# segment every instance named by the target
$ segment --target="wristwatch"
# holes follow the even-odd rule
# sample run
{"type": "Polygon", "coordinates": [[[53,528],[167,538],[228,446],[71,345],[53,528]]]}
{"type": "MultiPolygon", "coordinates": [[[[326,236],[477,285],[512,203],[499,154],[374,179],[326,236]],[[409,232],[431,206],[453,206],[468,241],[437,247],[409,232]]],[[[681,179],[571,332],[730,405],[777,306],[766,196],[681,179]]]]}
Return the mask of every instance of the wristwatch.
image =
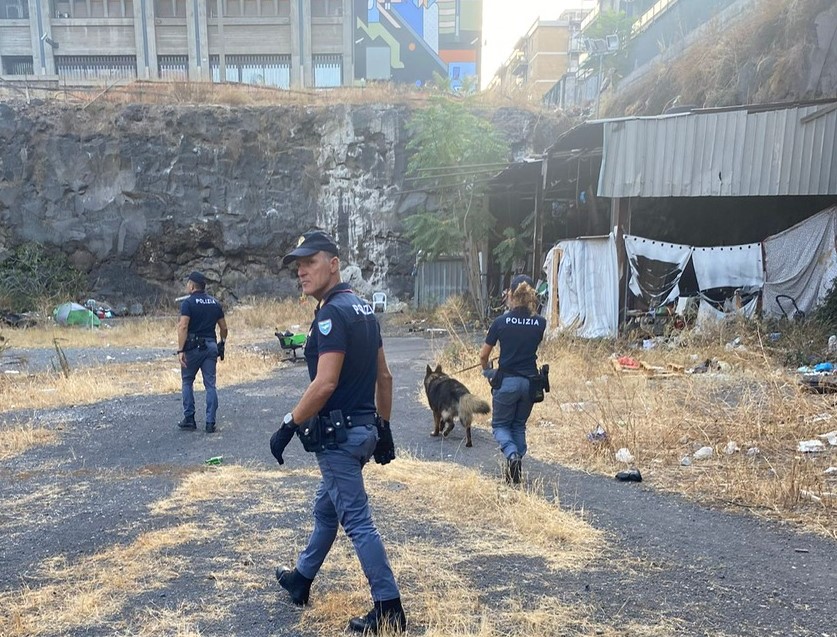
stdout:
{"type": "Polygon", "coordinates": [[[294,422],[292,412],[288,412],[284,417],[282,423],[282,428],[288,429],[292,429],[297,427],[297,423],[294,422]]]}

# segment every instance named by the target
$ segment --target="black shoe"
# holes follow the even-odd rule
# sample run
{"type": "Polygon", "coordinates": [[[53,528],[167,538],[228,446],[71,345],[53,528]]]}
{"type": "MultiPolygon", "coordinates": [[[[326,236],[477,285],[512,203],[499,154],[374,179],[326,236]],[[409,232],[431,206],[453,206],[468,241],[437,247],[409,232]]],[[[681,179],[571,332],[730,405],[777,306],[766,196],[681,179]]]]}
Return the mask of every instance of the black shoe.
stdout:
{"type": "Polygon", "coordinates": [[[521,480],[522,466],[522,460],[519,454],[513,453],[508,459],[508,464],[506,474],[507,481],[511,484],[520,484],[521,480]]]}
{"type": "Polygon", "coordinates": [[[216,429],[216,427],[215,423],[211,423],[207,422],[205,428],[206,433],[214,433],[216,429]]]}
{"type": "Polygon", "coordinates": [[[351,619],[348,626],[349,629],[366,634],[377,634],[383,631],[390,632],[404,632],[406,628],[406,617],[399,597],[395,599],[379,602],[375,602],[372,610],[364,616],[351,619]]]}
{"type": "Polygon", "coordinates": [[[302,606],[308,604],[311,586],[313,581],[301,575],[295,568],[291,571],[286,569],[277,568],[275,574],[280,585],[289,593],[291,600],[295,605],[302,606]]]}
{"type": "Polygon", "coordinates": [[[196,430],[196,422],[193,417],[189,418],[185,416],[177,425],[179,429],[184,430],[196,430]]]}

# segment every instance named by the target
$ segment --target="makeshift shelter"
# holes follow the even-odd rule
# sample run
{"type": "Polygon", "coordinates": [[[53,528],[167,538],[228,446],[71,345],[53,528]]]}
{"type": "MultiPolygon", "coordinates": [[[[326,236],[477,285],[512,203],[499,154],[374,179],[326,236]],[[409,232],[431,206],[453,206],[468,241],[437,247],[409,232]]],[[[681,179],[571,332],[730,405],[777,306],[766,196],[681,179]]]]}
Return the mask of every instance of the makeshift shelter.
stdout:
{"type": "Polygon", "coordinates": [[[67,302],[56,307],[53,313],[54,320],[60,325],[67,326],[75,326],[98,327],[101,323],[98,317],[92,311],[77,303],[71,302],[67,302]]]}
{"type": "Polygon", "coordinates": [[[837,205],[816,215],[764,241],[765,273],[763,310],[766,315],[783,316],[788,312],[789,302],[782,303],[782,297],[792,299],[797,309],[807,314],[821,302],[830,289],[837,275],[837,205]]]}
{"type": "Polygon", "coordinates": [[[546,311],[548,326],[585,338],[616,337],[618,328],[619,275],[615,238],[612,234],[605,237],[586,237],[562,241],[547,253],[543,269],[548,273],[549,287],[549,300],[546,311]]]}

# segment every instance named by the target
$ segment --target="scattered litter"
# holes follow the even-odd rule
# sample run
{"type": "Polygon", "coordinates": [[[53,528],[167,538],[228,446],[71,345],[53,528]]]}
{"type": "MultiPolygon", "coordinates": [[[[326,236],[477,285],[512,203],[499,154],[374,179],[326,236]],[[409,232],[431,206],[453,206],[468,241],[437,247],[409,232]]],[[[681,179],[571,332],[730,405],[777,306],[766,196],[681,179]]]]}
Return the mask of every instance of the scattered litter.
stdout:
{"type": "Polygon", "coordinates": [[[616,359],[622,369],[633,369],[637,370],[640,369],[640,363],[635,359],[629,356],[623,356],[616,359]]]}
{"type": "Polygon", "coordinates": [[[815,365],[813,370],[816,372],[830,372],[834,371],[834,365],[829,362],[823,362],[815,365]]]}
{"type": "Polygon", "coordinates": [[[827,350],[829,354],[833,354],[837,353],[837,335],[831,335],[828,340],[827,350]]]}
{"type": "Polygon", "coordinates": [[[694,453],[692,457],[696,460],[704,460],[713,457],[714,453],[714,449],[709,446],[704,446],[699,449],[694,453]]]}
{"type": "Polygon", "coordinates": [[[758,446],[749,447],[745,454],[750,457],[753,457],[760,454],[760,450],[758,446]]]}
{"type": "Polygon", "coordinates": [[[607,440],[607,432],[601,425],[597,425],[596,429],[586,435],[588,441],[592,443],[598,443],[607,440]]]}
{"type": "Polygon", "coordinates": [[[797,548],[793,550],[798,553],[809,553],[809,549],[799,548],[797,548]]]}
{"type": "Polygon", "coordinates": [[[560,407],[563,412],[584,412],[587,406],[585,402],[574,402],[572,403],[561,403],[560,407]]]}
{"type": "Polygon", "coordinates": [[[652,349],[656,347],[657,343],[654,339],[644,339],[643,342],[643,348],[644,350],[648,350],[652,349]]]}
{"type": "Polygon", "coordinates": [[[681,466],[691,466],[692,462],[690,457],[689,456],[685,456],[681,458],[680,463],[681,466]]]}
{"type": "Polygon", "coordinates": [[[634,457],[627,448],[621,448],[615,453],[615,458],[618,462],[622,462],[628,464],[632,463],[634,461],[634,457]]]}
{"type": "Polygon", "coordinates": [[[748,350],[741,342],[741,337],[737,337],[725,345],[725,350],[730,351],[737,349],[744,351],[748,350]]]}
{"type": "Polygon", "coordinates": [[[806,490],[801,490],[800,495],[809,499],[815,502],[820,503],[822,502],[822,498],[811,492],[806,490]]]}
{"type": "Polygon", "coordinates": [[[814,453],[823,451],[825,447],[822,441],[818,440],[808,440],[804,441],[800,441],[798,444],[797,450],[803,453],[814,453]]]}
{"type": "Polygon", "coordinates": [[[768,340],[772,342],[774,342],[778,341],[782,337],[782,333],[780,332],[774,332],[768,334],[768,340]]]}
{"type": "Polygon", "coordinates": [[[635,468],[630,470],[622,471],[618,472],[615,477],[618,481],[635,482],[642,482],[642,477],[640,471],[635,468]]]}
{"type": "Polygon", "coordinates": [[[205,460],[205,464],[210,465],[221,465],[223,461],[224,456],[215,456],[205,460]]]}
{"type": "Polygon", "coordinates": [[[724,453],[727,455],[732,455],[740,451],[740,449],[736,442],[732,441],[728,441],[724,449],[724,453]]]}
{"type": "Polygon", "coordinates": [[[832,466],[832,467],[827,468],[824,472],[825,475],[828,475],[837,474],[837,467],[832,466]]]}
{"type": "MultiPolygon", "coordinates": [[[[809,422],[812,423],[822,422],[831,420],[832,417],[830,413],[821,413],[811,418],[809,422]]],[[[828,435],[827,433],[823,435],[828,435]]]]}
{"type": "Polygon", "coordinates": [[[817,437],[824,440],[826,439],[830,446],[837,446],[837,429],[820,435],[817,437]]]}
{"type": "Polygon", "coordinates": [[[7,374],[19,374],[22,373],[18,370],[4,370],[4,373],[7,374]]]}

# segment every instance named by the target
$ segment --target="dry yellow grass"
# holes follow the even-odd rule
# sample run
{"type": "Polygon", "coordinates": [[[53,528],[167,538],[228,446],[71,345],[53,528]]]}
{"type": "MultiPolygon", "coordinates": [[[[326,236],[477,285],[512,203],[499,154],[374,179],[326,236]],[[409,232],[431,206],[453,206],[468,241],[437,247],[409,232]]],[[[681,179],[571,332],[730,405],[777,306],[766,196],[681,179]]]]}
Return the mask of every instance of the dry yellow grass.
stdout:
{"type": "MultiPolygon", "coordinates": [[[[765,351],[752,327],[744,336],[745,348],[725,349],[729,334],[700,337],[687,334],[678,347],[639,351],[626,350],[626,343],[588,342],[560,337],[542,344],[538,360],[550,364],[551,391],[544,402],[536,406],[529,421],[528,436],[532,457],[611,475],[627,467],[614,459],[615,452],[622,447],[629,449],[647,482],[664,489],[680,492],[700,500],[748,509],[756,513],[801,523],[813,531],[837,538],[837,477],[824,471],[837,463],[834,447],[818,454],[799,454],[796,444],[837,428],[837,418],[832,417],[835,397],[801,392],[790,373],[776,361],[777,352],[765,351]],[[651,365],[664,368],[669,363],[689,368],[711,358],[728,364],[725,373],[661,376],[613,371],[609,358],[616,349],[651,365]],[[679,462],[705,445],[714,448],[714,458],[684,467],[679,462]],[[607,441],[593,445],[586,436],[599,425],[607,432],[607,441]],[[732,441],[740,450],[727,455],[723,449],[732,441]]],[[[464,338],[437,354],[449,371],[475,363],[477,347],[464,338]]],[[[477,369],[457,375],[474,393],[490,401],[490,389],[477,369]]]]}
{"type": "Polygon", "coordinates": [[[172,554],[171,550],[185,543],[211,537],[210,529],[201,529],[191,523],[146,533],[127,545],[111,547],[98,554],[72,561],[60,556],[42,562],[37,577],[45,584],[38,586],[25,585],[22,589],[0,593],[0,605],[5,609],[0,618],[0,633],[9,637],[63,634],[78,628],[95,624],[119,614],[129,599],[139,591],[154,590],[177,578],[182,560],[172,554]]]}
{"type": "MultiPolygon", "coordinates": [[[[13,376],[0,383],[0,397],[5,410],[26,409],[42,409],[73,405],[90,404],[117,397],[137,395],[180,393],[181,385],[180,367],[177,359],[173,355],[170,359],[130,364],[114,364],[74,370],[68,377],[55,373],[44,373],[31,376],[13,376]]],[[[276,354],[263,354],[236,347],[229,347],[227,360],[218,363],[217,385],[221,388],[267,378],[278,368],[284,364],[276,354]]],[[[202,389],[200,374],[195,384],[195,389],[202,389]]]]}
{"type": "Polygon", "coordinates": [[[58,439],[58,435],[55,431],[37,427],[31,424],[23,425],[8,425],[0,423],[0,461],[23,453],[30,448],[55,443],[58,439]]]}
{"type": "MultiPolygon", "coordinates": [[[[0,404],[3,410],[42,408],[89,404],[120,396],[175,393],[180,391],[181,382],[178,361],[173,354],[170,359],[128,364],[110,364],[72,369],[68,378],[56,373],[41,373],[30,376],[18,375],[0,375],[0,404]]],[[[230,331],[226,360],[218,363],[218,387],[224,387],[266,378],[282,365],[279,345],[273,332],[289,330],[295,332],[306,331],[313,311],[313,302],[296,298],[281,300],[247,300],[228,311],[227,320],[230,331]],[[276,342],[272,352],[258,351],[249,346],[267,342],[276,342]]],[[[130,348],[169,347],[176,351],[176,317],[147,317],[138,319],[123,319],[113,322],[113,327],[96,329],[62,328],[48,323],[34,328],[13,331],[7,338],[10,355],[25,355],[25,348],[52,348],[55,338],[62,348],[130,348]]],[[[201,389],[200,375],[195,387],[201,389]]]]}
{"type": "MultiPolygon", "coordinates": [[[[173,307],[171,316],[127,317],[108,321],[104,327],[96,328],[60,327],[48,319],[33,328],[5,331],[4,336],[8,355],[14,355],[17,350],[29,348],[52,348],[55,338],[62,348],[84,348],[115,347],[138,348],[170,347],[173,351],[177,349],[177,308],[173,307]]],[[[230,331],[229,346],[239,345],[275,339],[274,330],[306,331],[313,317],[314,302],[309,299],[290,298],[281,300],[269,299],[248,299],[226,310],[226,319],[230,331]]]]}
{"type": "MultiPolygon", "coordinates": [[[[207,468],[185,476],[168,497],[150,505],[150,515],[159,521],[176,517],[178,524],[147,533],[126,545],[107,548],[94,555],[71,560],[60,556],[41,563],[26,587],[0,593],[0,634],[8,636],[64,634],[109,626],[118,634],[194,636],[220,617],[231,617],[237,604],[276,603],[282,596],[265,565],[292,561],[310,533],[309,507],[318,475],[315,469],[266,471],[234,465],[207,468]],[[151,591],[178,586],[179,578],[199,573],[213,582],[212,601],[195,600],[167,608],[137,602],[151,591]],[[264,525],[275,512],[304,514],[306,522],[299,528],[264,525]],[[212,540],[214,549],[194,555],[188,545],[212,540]]],[[[374,514],[386,541],[390,559],[403,589],[413,633],[429,636],[528,637],[556,634],[656,637],[674,633],[677,617],[654,617],[648,622],[594,620],[594,608],[563,604],[557,595],[524,598],[507,578],[485,578],[474,569],[475,559],[490,565],[495,558],[540,557],[551,570],[579,569],[596,557],[601,535],[572,513],[564,512],[536,490],[516,491],[472,471],[444,464],[402,458],[384,467],[373,465],[365,472],[374,514]],[[393,542],[391,535],[413,536],[411,529],[426,529],[428,522],[438,526],[438,533],[393,542]],[[484,600],[488,597],[507,600],[490,605],[484,600]],[[454,534],[468,541],[449,541],[454,534]]],[[[341,533],[313,589],[312,604],[299,615],[299,628],[321,634],[340,634],[348,617],[368,610],[369,590],[349,540],[341,533]]]]}

